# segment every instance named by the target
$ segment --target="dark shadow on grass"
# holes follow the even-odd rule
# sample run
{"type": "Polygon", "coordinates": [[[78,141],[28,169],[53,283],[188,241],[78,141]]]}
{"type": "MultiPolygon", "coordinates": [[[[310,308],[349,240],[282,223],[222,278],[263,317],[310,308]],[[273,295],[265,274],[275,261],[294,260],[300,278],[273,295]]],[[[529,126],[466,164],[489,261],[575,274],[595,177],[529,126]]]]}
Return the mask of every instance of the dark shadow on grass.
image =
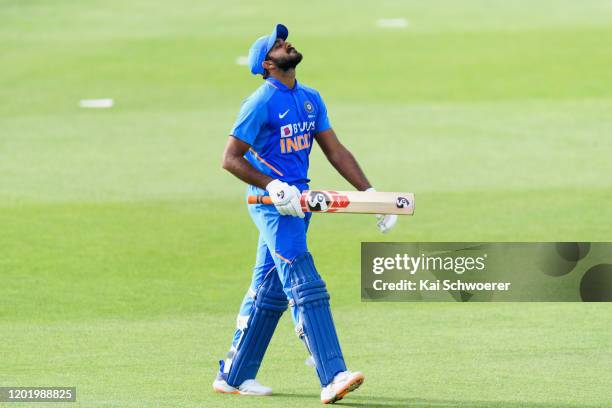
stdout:
{"type": "MultiPolygon", "coordinates": [[[[522,408],[526,407],[535,408],[596,408],[594,406],[567,404],[554,402],[548,403],[539,403],[527,401],[458,401],[439,399],[405,398],[396,397],[374,396],[354,394],[350,394],[344,399],[335,403],[335,406],[379,408],[462,408],[470,407],[477,408],[522,408]]],[[[274,393],[272,398],[277,397],[307,399],[313,400],[318,398],[317,394],[310,393],[306,394],[302,393],[274,393]]]]}

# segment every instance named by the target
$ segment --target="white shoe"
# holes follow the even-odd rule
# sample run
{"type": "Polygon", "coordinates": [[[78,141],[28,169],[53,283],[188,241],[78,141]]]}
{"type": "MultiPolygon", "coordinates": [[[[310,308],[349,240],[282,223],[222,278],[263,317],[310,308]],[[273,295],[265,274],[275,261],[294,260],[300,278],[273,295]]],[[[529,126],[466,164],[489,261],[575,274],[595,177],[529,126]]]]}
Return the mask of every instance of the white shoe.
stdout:
{"type": "Polygon", "coordinates": [[[262,385],[257,381],[253,379],[246,380],[237,388],[230,385],[224,380],[217,378],[213,383],[213,388],[216,392],[228,394],[236,394],[254,396],[268,396],[272,394],[272,389],[268,387],[262,385]]]}
{"type": "Polygon", "coordinates": [[[321,402],[324,404],[334,403],[342,399],[346,394],[355,390],[364,382],[365,378],[361,372],[356,372],[352,373],[349,371],[339,372],[334,378],[333,381],[321,390],[321,402]]]}

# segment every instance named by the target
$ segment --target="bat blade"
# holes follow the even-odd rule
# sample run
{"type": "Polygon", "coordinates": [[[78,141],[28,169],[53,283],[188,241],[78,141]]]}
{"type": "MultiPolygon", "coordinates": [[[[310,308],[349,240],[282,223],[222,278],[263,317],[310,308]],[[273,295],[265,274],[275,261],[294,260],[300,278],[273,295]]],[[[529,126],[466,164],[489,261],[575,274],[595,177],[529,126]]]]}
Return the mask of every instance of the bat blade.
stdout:
{"type": "MultiPolygon", "coordinates": [[[[317,190],[304,190],[300,201],[303,212],[347,213],[395,214],[402,215],[412,215],[414,212],[414,194],[405,192],[371,192],[349,191],[317,190]]],[[[266,196],[248,196],[248,204],[272,204],[272,200],[266,196]]]]}
{"type": "Polygon", "coordinates": [[[303,211],[318,212],[355,213],[388,214],[411,215],[414,213],[414,196],[412,193],[398,192],[371,192],[349,191],[309,190],[302,193],[301,203],[303,211]]]}

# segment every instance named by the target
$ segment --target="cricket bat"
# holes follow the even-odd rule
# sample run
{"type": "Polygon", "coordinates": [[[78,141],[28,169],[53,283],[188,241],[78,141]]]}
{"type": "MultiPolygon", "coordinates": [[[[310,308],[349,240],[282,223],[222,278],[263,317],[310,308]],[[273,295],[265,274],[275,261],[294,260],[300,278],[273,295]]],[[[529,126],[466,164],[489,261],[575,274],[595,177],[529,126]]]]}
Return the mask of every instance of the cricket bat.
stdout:
{"type": "MultiPolygon", "coordinates": [[[[414,194],[410,193],[394,192],[373,192],[351,191],[311,190],[306,190],[302,192],[300,201],[303,212],[348,213],[392,214],[405,215],[412,215],[414,212],[414,194]]],[[[264,204],[273,205],[272,199],[268,196],[259,195],[255,196],[252,195],[247,197],[248,204],[264,204]]]]}

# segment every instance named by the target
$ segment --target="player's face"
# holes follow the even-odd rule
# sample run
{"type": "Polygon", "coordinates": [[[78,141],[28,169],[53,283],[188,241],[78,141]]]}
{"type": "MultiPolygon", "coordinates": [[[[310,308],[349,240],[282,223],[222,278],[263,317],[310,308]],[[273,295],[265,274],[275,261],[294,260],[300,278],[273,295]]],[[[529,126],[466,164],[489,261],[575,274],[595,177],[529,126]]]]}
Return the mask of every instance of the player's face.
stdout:
{"type": "Polygon", "coordinates": [[[292,44],[279,38],[278,38],[269,52],[267,59],[272,61],[278,69],[285,71],[294,68],[299,64],[303,57],[292,45],[292,44]]]}

